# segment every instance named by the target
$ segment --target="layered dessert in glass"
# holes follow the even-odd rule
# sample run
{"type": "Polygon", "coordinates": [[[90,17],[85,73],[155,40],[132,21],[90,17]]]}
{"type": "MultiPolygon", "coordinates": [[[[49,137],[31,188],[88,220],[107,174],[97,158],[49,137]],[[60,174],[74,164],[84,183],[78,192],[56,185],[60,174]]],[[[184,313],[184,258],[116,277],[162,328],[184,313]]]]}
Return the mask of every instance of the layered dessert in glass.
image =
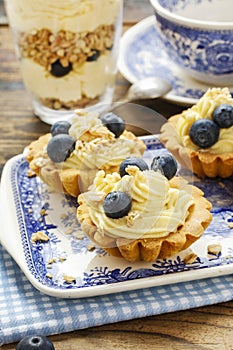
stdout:
{"type": "MultiPolygon", "coordinates": [[[[43,0],[6,0],[6,7],[10,23],[14,34],[23,80],[27,89],[33,95],[33,103],[36,114],[44,118],[51,111],[62,111],[73,110],[77,108],[86,108],[98,104],[102,105],[111,103],[117,69],[116,60],[117,62],[118,45],[121,32],[122,10],[122,0],[69,0],[65,1],[43,0]]],[[[57,114],[53,112],[54,118],[57,114]]]]}

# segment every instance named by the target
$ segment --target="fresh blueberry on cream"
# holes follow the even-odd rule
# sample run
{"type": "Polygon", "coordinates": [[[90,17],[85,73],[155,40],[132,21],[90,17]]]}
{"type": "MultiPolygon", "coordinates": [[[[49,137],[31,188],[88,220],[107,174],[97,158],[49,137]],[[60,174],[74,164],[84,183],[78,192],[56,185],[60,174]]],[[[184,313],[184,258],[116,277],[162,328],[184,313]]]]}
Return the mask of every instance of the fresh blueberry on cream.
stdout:
{"type": "Polygon", "coordinates": [[[228,104],[221,104],[214,110],[213,117],[213,121],[221,128],[230,128],[232,125],[233,127],[233,106],[228,104]]]}
{"type": "Polygon", "coordinates": [[[192,142],[196,145],[201,148],[208,148],[215,144],[218,140],[219,136],[219,128],[215,122],[209,119],[202,118],[204,119],[199,119],[197,120],[191,125],[189,133],[190,138],[192,142]]]}
{"type": "Polygon", "coordinates": [[[58,163],[65,161],[70,155],[73,151],[75,146],[75,142],[73,138],[70,136],[66,134],[58,134],[51,138],[47,146],[47,153],[49,157],[53,162],[58,163]]]}
{"type": "Polygon", "coordinates": [[[178,166],[176,161],[174,157],[170,154],[164,154],[154,157],[151,166],[151,170],[157,171],[161,171],[162,174],[169,180],[174,177],[177,171],[178,166]]]}
{"type": "Polygon", "coordinates": [[[128,157],[120,164],[119,171],[121,177],[127,175],[127,170],[125,169],[129,166],[137,166],[141,171],[148,170],[149,168],[147,164],[142,158],[136,157],[128,157]]]}
{"type": "Polygon", "coordinates": [[[51,127],[51,131],[50,129],[52,136],[54,136],[58,134],[68,134],[69,130],[71,126],[71,124],[67,121],[57,121],[59,122],[55,122],[51,127]]]}
{"type": "Polygon", "coordinates": [[[125,122],[117,115],[111,112],[106,114],[101,117],[101,120],[103,124],[104,125],[114,134],[117,139],[124,131],[125,129],[125,122]]]}
{"type": "Polygon", "coordinates": [[[118,191],[112,191],[107,194],[104,200],[103,208],[105,213],[109,218],[116,219],[120,218],[127,215],[128,214],[130,210],[132,205],[132,201],[130,197],[126,192],[118,191]]]}

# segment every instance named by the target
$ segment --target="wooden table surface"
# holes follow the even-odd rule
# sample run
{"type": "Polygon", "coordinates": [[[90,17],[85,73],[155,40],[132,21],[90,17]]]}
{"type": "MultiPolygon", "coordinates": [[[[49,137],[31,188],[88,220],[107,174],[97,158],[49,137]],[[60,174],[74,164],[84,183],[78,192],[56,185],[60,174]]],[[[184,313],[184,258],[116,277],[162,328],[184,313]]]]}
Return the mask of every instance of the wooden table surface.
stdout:
{"type": "MultiPolygon", "coordinates": [[[[233,301],[225,303],[188,310],[143,318],[106,325],[49,337],[54,343],[56,350],[68,349],[97,350],[103,349],[114,350],[118,349],[127,350],[131,349],[138,350],[144,348],[151,349],[178,350],[233,350],[233,301]]],[[[33,115],[29,97],[24,88],[14,50],[10,30],[3,20],[0,29],[0,159],[0,174],[6,161],[15,155],[21,153],[27,144],[49,130],[49,125],[43,123],[33,115]]],[[[144,101],[143,105],[150,107],[145,111],[144,106],[142,112],[125,109],[121,111],[132,130],[139,135],[158,132],[160,122],[156,111],[165,117],[182,110],[181,106],[172,105],[161,100],[155,101],[144,101]]],[[[119,74],[116,87],[115,100],[124,95],[130,84],[119,74]]],[[[125,20],[124,30],[128,29],[139,17],[133,18],[131,11],[130,21],[125,20]]],[[[2,350],[10,350],[15,349],[15,344],[2,345],[2,350]]],[[[129,1],[131,7],[133,2],[129,1]]],[[[137,16],[142,13],[137,12],[137,16]]]]}

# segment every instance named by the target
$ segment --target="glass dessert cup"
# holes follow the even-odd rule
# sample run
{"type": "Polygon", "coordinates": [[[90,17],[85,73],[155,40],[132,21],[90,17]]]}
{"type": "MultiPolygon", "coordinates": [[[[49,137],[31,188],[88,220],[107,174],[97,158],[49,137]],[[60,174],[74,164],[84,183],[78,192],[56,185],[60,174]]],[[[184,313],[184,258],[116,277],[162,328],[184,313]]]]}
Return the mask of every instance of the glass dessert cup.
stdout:
{"type": "Polygon", "coordinates": [[[90,0],[85,2],[78,0],[64,2],[60,0],[55,3],[51,0],[45,2],[41,0],[35,2],[31,0],[5,0],[6,8],[14,39],[22,75],[26,89],[30,93],[35,114],[47,123],[52,124],[59,120],[67,118],[72,115],[75,109],[82,109],[102,111],[106,110],[112,101],[117,70],[117,60],[122,20],[122,0],[109,1],[105,0],[98,1],[90,0]]]}

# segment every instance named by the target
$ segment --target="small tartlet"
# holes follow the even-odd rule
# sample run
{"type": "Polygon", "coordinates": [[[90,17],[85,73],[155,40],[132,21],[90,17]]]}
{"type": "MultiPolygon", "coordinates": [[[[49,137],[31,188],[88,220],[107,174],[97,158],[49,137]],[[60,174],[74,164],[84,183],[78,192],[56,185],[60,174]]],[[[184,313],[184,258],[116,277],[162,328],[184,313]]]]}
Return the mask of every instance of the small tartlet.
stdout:
{"type": "Polygon", "coordinates": [[[219,177],[224,179],[233,175],[233,126],[227,129],[221,129],[219,139],[217,143],[211,147],[204,149],[196,146],[191,140],[189,136],[189,131],[192,124],[195,121],[202,118],[212,119],[214,109],[222,104],[233,105],[233,100],[228,88],[211,88],[203,96],[195,105],[188,109],[183,111],[181,114],[170,117],[166,123],[162,126],[159,137],[161,141],[165,146],[174,156],[182,166],[189,169],[201,178],[207,177],[212,178],[219,177]]]}
{"type": "Polygon", "coordinates": [[[92,183],[94,177],[98,170],[103,169],[107,174],[117,170],[122,160],[128,156],[141,156],[144,152],[146,148],[144,142],[137,137],[130,131],[124,130],[120,136],[116,137],[106,126],[101,123],[99,114],[95,113],[78,110],[71,124],[69,133],[75,141],[75,148],[65,161],[57,163],[50,159],[47,152],[47,147],[52,137],[51,133],[43,135],[38,139],[32,142],[25,150],[25,156],[29,164],[31,170],[45,183],[53,190],[59,192],[63,192],[72,196],[76,197],[92,183]]]}
{"type": "Polygon", "coordinates": [[[108,175],[103,172],[97,173],[93,184],[86,193],[81,194],[78,198],[77,216],[83,231],[95,244],[105,250],[110,255],[123,258],[129,261],[153,261],[160,258],[167,258],[187,248],[193,243],[200,238],[212,219],[211,204],[204,196],[202,191],[196,187],[188,184],[185,180],[178,176],[173,177],[169,182],[161,173],[151,170],[141,171],[132,165],[127,168],[128,175],[121,178],[118,173],[108,175]],[[118,219],[106,217],[103,207],[104,198],[109,192],[119,189],[127,192],[132,198],[132,209],[123,217],[118,219]]]}

